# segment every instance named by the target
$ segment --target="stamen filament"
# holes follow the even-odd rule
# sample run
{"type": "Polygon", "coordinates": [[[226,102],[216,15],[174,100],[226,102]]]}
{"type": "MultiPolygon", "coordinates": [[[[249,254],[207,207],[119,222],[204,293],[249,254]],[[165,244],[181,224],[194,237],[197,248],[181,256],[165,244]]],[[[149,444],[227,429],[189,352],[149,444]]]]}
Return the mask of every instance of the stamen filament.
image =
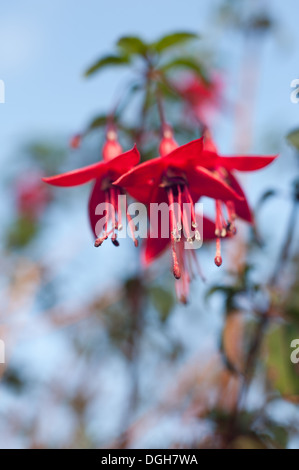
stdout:
{"type": "Polygon", "coordinates": [[[108,230],[108,229],[109,213],[109,205],[110,201],[109,196],[109,192],[107,191],[105,191],[105,203],[106,217],[105,226],[104,230],[106,234],[108,230]]]}
{"type": "Polygon", "coordinates": [[[113,237],[114,239],[114,232],[116,225],[116,215],[115,217],[116,200],[115,195],[114,188],[110,188],[110,200],[113,207],[112,213],[111,216],[112,221],[113,237]]]}
{"type": "Polygon", "coordinates": [[[182,197],[182,193],[180,185],[177,185],[178,194],[178,198],[179,214],[178,230],[181,231],[182,229],[182,197]]]}
{"type": "Polygon", "coordinates": [[[117,205],[117,217],[118,221],[117,225],[118,231],[121,231],[123,229],[122,222],[122,209],[121,204],[119,204],[120,189],[116,189],[117,205]]]}
{"type": "Polygon", "coordinates": [[[169,188],[167,193],[168,195],[169,206],[170,208],[171,213],[170,217],[172,226],[173,227],[171,230],[173,234],[175,241],[179,241],[180,235],[179,237],[178,229],[179,231],[178,226],[179,222],[177,222],[175,211],[174,198],[173,192],[171,188],[169,188]]]}
{"type": "Polygon", "coordinates": [[[190,204],[191,209],[192,227],[195,228],[197,227],[195,212],[193,200],[189,191],[189,190],[187,186],[185,186],[184,190],[186,194],[187,199],[190,204]]]}
{"type": "MultiPolygon", "coordinates": [[[[191,233],[189,225],[189,218],[187,212],[186,203],[183,203],[183,222],[184,232],[188,242],[192,242],[193,240],[191,236],[191,233]]],[[[187,207],[189,207],[189,203],[187,201],[187,207]]]]}
{"type": "Polygon", "coordinates": [[[174,211],[174,205],[173,207],[174,199],[172,189],[170,188],[167,192],[169,204],[171,208],[172,207],[171,211],[170,220],[171,242],[171,247],[173,263],[173,272],[174,276],[177,280],[181,278],[181,273],[180,266],[177,255],[176,250],[176,235],[177,231],[175,218],[174,211]]]}
{"type": "Polygon", "coordinates": [[[129,225],[131,232],[133,241],[135,246],[138,247],[138,241],[135,236],[135,226],[132,219],[131,215],[128,212],[128,208],[126,204],[126,214],[129,225]]]}

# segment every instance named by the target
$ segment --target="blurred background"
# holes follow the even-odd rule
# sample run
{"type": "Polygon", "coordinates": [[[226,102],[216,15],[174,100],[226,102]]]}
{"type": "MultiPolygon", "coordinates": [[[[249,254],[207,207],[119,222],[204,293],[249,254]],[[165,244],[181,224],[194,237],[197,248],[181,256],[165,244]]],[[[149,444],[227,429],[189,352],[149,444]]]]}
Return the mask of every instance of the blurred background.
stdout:
{"type": "MultiPolygon", "coordinates": [[[[283,3],[277,0],[220,0],[177,2],[166,0],[143,3],[136,0],[107,2],[91,0],[84,2],[18,2],[0,7],[0,78],[5,84],[5,103],[0,104],[1,166],[1,212],[0,338],[5,341],[5,364],[0,364],[0,448],[299,448],[299,367],[291,361],[291,340],[299,338],[298,199],[299,105],[291,102],[291,80],[298,78],[298,3],[292,0],[283,3]],[[206,281],[194,280],[187,306],[177,303],[167,254],[144,272],[131,240],[122,240],[118,249],[109,242],[95,250],[87,212],[90,184],[74,188],[53,188],[42,183],[40,178],[87,165],[100,160],[107,114],[126,97],[116,117],[122,143],[126,149],[137,141],[145,159],[158,155],[159,125],[153,97],[144,98],[142,84],[143,65],[136,54],[127,67],[99,66],[94,73],[85,73],[99,58],[116,51],[115,45],[122,36],[138,36],[149,43],[176,31],[196,32],[200,39],[170,47],[161,53],[166,119],[174,126],[179,144],[200,136],[201,125],[209,125],[221,154],[281,154],[275,163],[259,172],[239,175],[257,222],[253,228],[237,220],[238,236],[223,243],[223,267],[214,266],[214,242],[199,249],[198,256],[206,281]],[[78,149],[68,143],[76,133],[84,135],[78,149]],[[146,122],[140,127],[140,110],[146,110],[146,122]],[[127,93],[132,82],[135,87],[132,94],[127,93]]],[[[213,205],[204,199],[204,212],[213,215],[213,205]]]]}

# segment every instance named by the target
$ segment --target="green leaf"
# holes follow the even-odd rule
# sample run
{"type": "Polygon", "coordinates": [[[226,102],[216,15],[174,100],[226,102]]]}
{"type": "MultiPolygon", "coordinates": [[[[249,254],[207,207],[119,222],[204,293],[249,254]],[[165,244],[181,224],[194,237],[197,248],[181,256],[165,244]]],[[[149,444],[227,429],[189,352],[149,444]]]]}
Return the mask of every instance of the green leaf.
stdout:
{"type": "Polygon", "coordinates": [[[94,118],[89,124],[87,127],[87,131],[91,131],[91,130],[105,126],[107,123],[107,115],[106,115],[102,114],[104,115],[99,115],[94,118]]]}
{"type": "Polygon", "coordinates": [[[299,129],[297,128],[289,133],[286,137],[287,141],[292,145],[298,149],[299,149],[299,129]]]}
{"type": "Polygon", "coordinates": [[[166,321],[175,303],[174,298],[171,292],[159,286],[155,286],[150,289],[150,296],[153,304],[157,311],[159,312],[160,318],[162,322],[166,321]]]}
{"type": "Polygon", "coordinates": [[[286,427],[279,424],[270,418],[267,417],[266,419],[264,418],[262,426],[260,424],[260,429],[258,429],[258,433],[261,439],[266,443],[269,449],[269,446],[277,448],[286,448],[289,437],[289,432],[291,432],[291,429],[288,430],[286,427]]]}
{"type": "Polygon", "coordinates": [[[121,66],[126,65],[130,63],[130,61],[129,57],[125,56],[109,55],[105,56],[100,59],[86,70],[84,74],[87,77],[105,68],[113,66],[121,66]]]}
{"type": "Polygon", "coordinates": [[[16,220],[10,229],[8,235],[7,244],[8,248],[22,248],[26,246],[26,245],[30,243],[37,233],[39,228],[36,222],[31,220],[30,218],[25,217],[21,217],[16,220]]]}
{"type": "Polygon", "coordinates": [[[145,56],[148,50],[148,48],[147,44],[142,41],[139,37],[131,36],[127,36],[120,38],[117,43],[117,47],[121,50],[121,52],[127,55],[131,55],[135,54],[145,56]]]}
{"type": "Polygon", "coordinates": [[[193,58],[183,57],[179,57],[177,58],[172,60],[161,67],[161,70],[164,72],[173,71],[171,70],[179,68],[183,69],[190,70],[194,72],[204,79],[204,81],[208,82],[207,76],[205,71],[201,64],[195,62],[193,58]]]}
{"type": "Polygon", "coordinates": [[[198,35],[194,33],[182,32],[176,32],[178,33],[173,33],[165,36],[160,39],[156,42],[152,43],[152,47],[155,51],[159,53],[174,46],[178,46],[183,44],[187,42],[188,41],[195,39],[199,37],[198,35]]]}

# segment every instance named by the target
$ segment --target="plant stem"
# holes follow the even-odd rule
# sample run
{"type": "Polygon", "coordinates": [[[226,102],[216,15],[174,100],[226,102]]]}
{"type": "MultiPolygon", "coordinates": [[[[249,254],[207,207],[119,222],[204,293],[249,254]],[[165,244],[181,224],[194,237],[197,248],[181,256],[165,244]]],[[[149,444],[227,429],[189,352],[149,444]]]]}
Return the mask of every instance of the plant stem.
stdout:
{"type": "Polygon", "coordinates": [[[293,239],[294,231],[294,227],[296,224],[298,213],[298,200],[295,198],[293,204],[288,223],[286,235],[284,243],[279,257],[277,262],[272,276],[270,280],[270,285],[277,285],[279,277],[283,269],[286,262],[289,258],[290,247],[292,243],[293,239]]]}

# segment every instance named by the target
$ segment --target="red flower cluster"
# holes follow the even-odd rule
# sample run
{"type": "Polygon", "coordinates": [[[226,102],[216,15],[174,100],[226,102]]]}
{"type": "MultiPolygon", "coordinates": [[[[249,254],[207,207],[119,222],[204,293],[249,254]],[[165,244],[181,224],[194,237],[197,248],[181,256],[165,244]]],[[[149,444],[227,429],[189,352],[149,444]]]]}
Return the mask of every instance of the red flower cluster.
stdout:
{"type": "MultiPolygon", "coordinates": [[[[118,196],[127,193],[135,199],[149,207],[151,203],[167,203],[169,207],[169,233],[166,237],[161,234],[161,220],[156,228],[157,238],[146,237],[141,258],[146,266],[157,258],[167,247],[171,247],[173,274],[178,281],[176,285],[178,298],[185,303],[188,295],[189,284],[198,268],[194,249],[186,249],[185,243],[192,245],[195,241],[216,239],[216,251],[215,262],[217,266],[221,266],[220,239],[235,234],[235,220],[237,216],[252,224],[252,216],[245,195],[234,174],[234,170],[249,171],[260,169],[271,163],[276,156],[246,156],[226,157],[220,156],[208,132],[200,139],[188,143],[179,147],[174,139],[172,129],[164,124],[159,157],[138,165],[140,156],[136,146],[123,154],[114,127],[108,127],[106,142],[103,149],[103,161],[65,174],[43,179],[47,183],[58,186],[74,186],[95,180],[89,203],[89,214],[92,229],[96,236],[95,246],[99,246],[111,235],[113,244],[118,245],[116,230],[122,229],[121,210],[118,201],[118,196]],[[203,196],[214,198],[216,207],[216,223],[204,217],[200,222],[193,206],[203,196]],[[97,216],[95,207],[102,202],[107,205],[105,226],[100,237],[96,230],[97,216]]],[[[135,227],[131,217],[126,210],[127,218],[135,245],[137,241],[134,235],[135,227]]]]}

